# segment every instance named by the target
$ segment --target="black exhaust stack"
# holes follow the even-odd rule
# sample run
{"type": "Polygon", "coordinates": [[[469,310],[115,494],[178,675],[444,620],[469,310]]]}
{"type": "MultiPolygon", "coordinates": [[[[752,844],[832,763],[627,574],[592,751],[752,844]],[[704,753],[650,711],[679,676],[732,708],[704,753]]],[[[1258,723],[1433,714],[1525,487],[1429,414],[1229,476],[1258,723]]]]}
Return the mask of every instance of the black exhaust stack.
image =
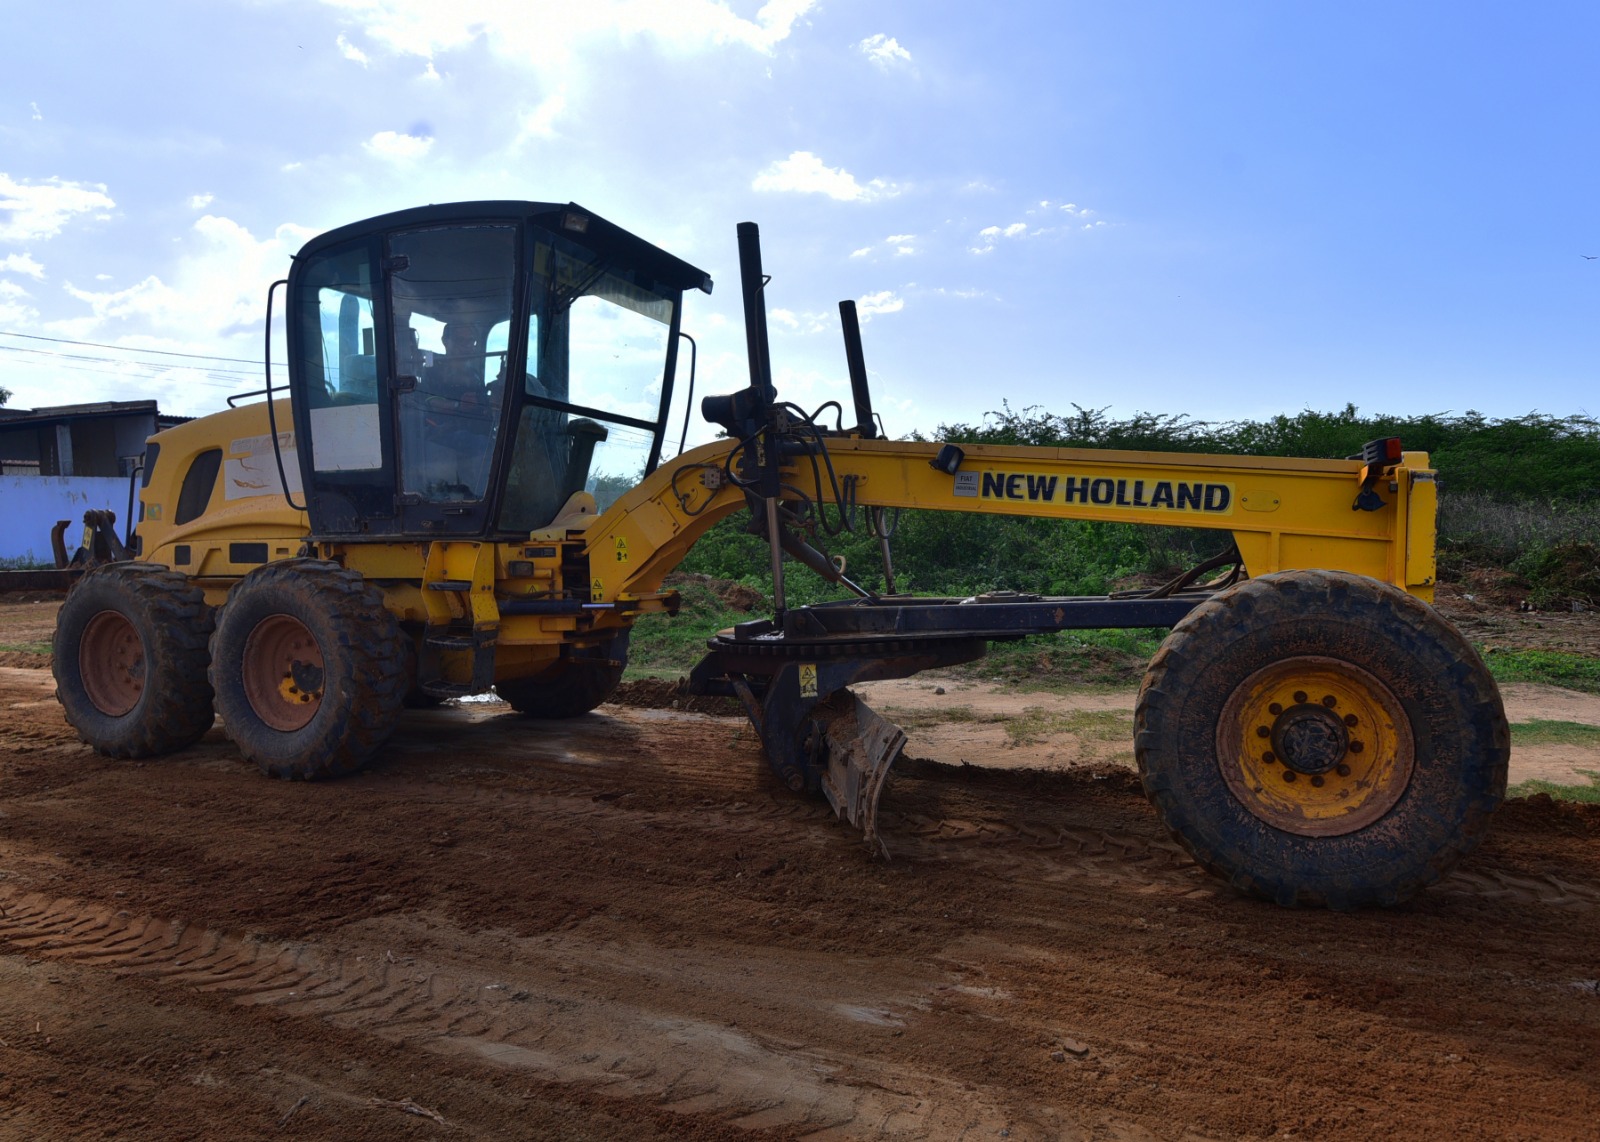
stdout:
{"type": "Polygon", "coordinates": [[[860,329],[855,303],[852,299],[838,302],[849,376],[857,420],[856,432],[864,439],[875,439],[877,435],[876,422],[873,415],[860,329]]]}

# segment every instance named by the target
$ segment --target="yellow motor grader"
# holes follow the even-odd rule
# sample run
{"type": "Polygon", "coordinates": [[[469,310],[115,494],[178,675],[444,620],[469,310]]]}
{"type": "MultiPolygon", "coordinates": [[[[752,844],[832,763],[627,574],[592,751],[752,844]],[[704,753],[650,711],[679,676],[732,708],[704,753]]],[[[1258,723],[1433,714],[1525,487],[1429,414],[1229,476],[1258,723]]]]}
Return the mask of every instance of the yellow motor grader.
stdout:
{"type": "Polygon", "coordinates": [[[758,230],[737,228],[751,384],[701,405],[723,438],[661,461],[681,359],[692,394],[695,343],[680,328],[685,293],[712,288],[708,275],[574,204],[491,201],[414,208],[346,226],[309,241],[267,300],[285,286],[289,384],[249,402],[150,437],[139,482],[140,521],[124,555],[82,574],[61,609],[53,650],[59,697],[69,721],[96,750],[121,758],[157,757],[189,746],[219,717],[239,751],[273,777],[316,778],[358,770],[392,735],[405,704],[491,691],[531,718],[576,717],[603,702],[619,682],[636,618],[680,606],[662,580],[714,522],[741,511],[769,545],[776,613],[716,635],[688,686],[741,699],[777,778],[796,794],[819,793],[868,837],[903,734],[857,701],[849,685],[979,658],[991,641],[1074,628],[1171,627],[1138,695],[1134,749],[1146,789],[1166,825],[1202,865],[1242,889],[1288,905],[1394,904],[1438,879],[1477,842],[1504,791],[1509,737],[1498,691],[1472,647],[1433,610],[1435,483],[1426,455],[1376,440],[1355,460],[1323,460],[944,444],[881,439],[873,413],[853,304],[840,304],[855,425],[780,401],[771,383],[758,230]],[[882,542],[887,592],[860,587],[818,547],[821,514],[878,526],[897,508],[1177,525],[1226,532],[1226,551],[1157,589],[1104,597],[1046,597],[1005,592],[939,599],[895,594],[889,541],[882,542]],[[840,589],[839,602],[786,606],[786,559],[808,566],[840,589]]]}

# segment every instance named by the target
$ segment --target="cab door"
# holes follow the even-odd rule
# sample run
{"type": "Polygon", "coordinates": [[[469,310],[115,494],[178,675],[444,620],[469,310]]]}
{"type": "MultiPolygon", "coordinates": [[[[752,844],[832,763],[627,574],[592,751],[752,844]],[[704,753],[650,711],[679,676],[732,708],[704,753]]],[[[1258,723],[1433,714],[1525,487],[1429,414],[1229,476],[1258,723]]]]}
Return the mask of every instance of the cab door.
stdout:
{"type": "Polygon", "coordinates": [[[301,475],[313,532],[320,535],[393,534],[398,528],[394,491],[395,471],[387,354],[378,241],[362,239],[321,253],[296,265],[291,277],[291,394],[301,475]]]}

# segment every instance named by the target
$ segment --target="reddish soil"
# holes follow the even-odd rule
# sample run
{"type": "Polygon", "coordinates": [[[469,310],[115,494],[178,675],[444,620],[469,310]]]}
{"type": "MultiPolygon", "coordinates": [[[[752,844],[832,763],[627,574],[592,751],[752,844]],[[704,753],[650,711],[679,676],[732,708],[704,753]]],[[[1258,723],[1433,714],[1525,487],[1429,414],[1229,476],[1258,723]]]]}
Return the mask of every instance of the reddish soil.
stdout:
{"type": "MultiPolygon", "coordinates": [[[[156,763],[110,762],[80,744],[62,719],[48,670],[0,667],[0,1138],[1071,1138],[1590,1138],[1600,1109],[1600,809],[1535,798],[1505,807],[1482,848],[1445,882],[1399,910],[1350,914],[1284,910],[1237,896],[1202,873],[1165,836],[1128,771],[1099,764],[1059,772],[908,763],[884,797],[885,861],[817,804],[777,788],[742,720],[673,708],[667,687],[638,687],[643,708],[612,706],[571,722],[527,722],[494,705],[410,712],[380,762],[360,777],[313,785],[268,782],[238,757],[217,727],[194,748],[156,763]]],[[[19,635],[0,617],[0,642],[36,642],[31,610],[19,635]]]]}

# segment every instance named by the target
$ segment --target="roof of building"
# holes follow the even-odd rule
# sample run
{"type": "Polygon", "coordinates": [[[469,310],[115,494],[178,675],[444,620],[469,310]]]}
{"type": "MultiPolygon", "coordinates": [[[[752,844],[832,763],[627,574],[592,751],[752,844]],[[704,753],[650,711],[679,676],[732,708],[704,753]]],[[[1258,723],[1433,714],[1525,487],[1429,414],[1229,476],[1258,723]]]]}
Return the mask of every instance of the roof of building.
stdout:
{"type": "Polygon", "coordinates": [[[157,400],[139,400],[135,401],[108,401],[27,409],[15,409],[0,407],[0,423],[9,426],[21,424],[146,414],[155,416],[164,424],[168,425],[186,422],[192,418],[160,413],[157,400]]]}

